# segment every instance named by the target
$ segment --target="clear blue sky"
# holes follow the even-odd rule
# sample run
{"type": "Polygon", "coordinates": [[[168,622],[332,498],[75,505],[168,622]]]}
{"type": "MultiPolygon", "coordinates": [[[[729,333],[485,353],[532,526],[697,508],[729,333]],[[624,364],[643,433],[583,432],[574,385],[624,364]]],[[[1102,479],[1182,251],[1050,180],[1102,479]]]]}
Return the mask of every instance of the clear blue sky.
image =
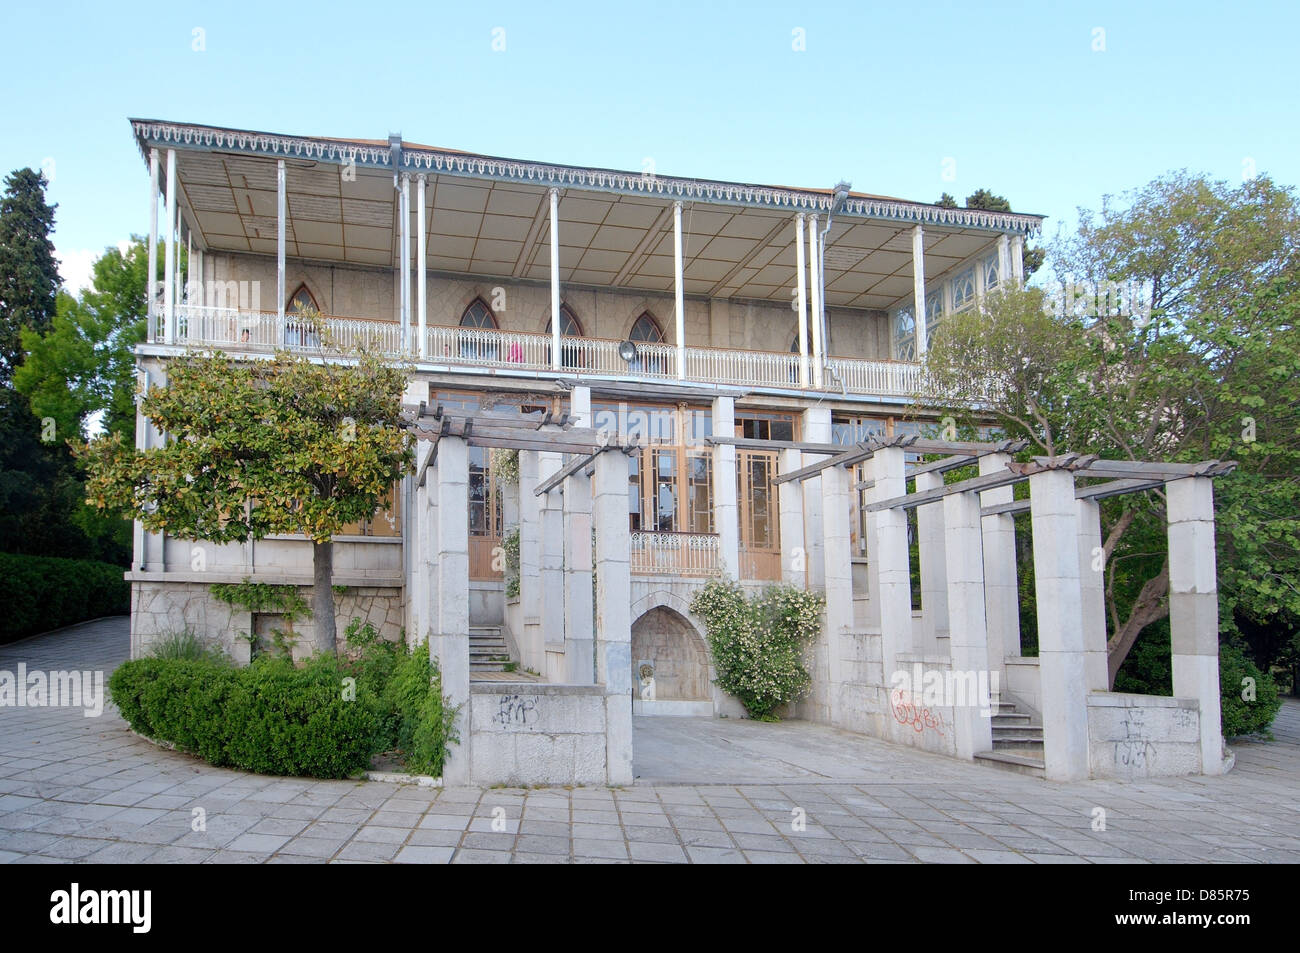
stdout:
{"type": "Polygon", "coordinates": [[[147,173],[133,142],[127,116],[172,119],[289,133],[380,138],[399,131],[410,141],[519,158],[640,170],[649,156],[660,173],[801,186],[828,186],[845,177],[859,190],[925,201],[986,187],[1007,196],[1016,210],[1049,214],[1049,234],[1079,206],[1097,208],[1104,194],[1127,191],[1170,169],[1187,168],[1239,183],[1245,162],[1287,184],[1300,182],[1299,4],[1291,3],[834,3],[511,3],[351,3],[9,4],[4,15],[4,110],[0,125],[0,171],[53,161],[52,200],[58,202],[56,244],[69,278],[105,247],[147,229],[147,173]],[[496,27],[504,28],[505,51],[492,50],[496,27]],[[804,30],[806,50],[793,50],[795,29],[804,30]],[[205,50],[192,49],[200,28],[205,50]]]}

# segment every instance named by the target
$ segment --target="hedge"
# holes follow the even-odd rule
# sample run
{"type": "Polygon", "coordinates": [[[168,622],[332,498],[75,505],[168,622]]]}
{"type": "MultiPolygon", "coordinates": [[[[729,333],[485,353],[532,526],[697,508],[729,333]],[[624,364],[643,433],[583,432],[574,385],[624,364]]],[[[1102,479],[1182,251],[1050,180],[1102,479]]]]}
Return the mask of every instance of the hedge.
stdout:
{"type": "Polygon", "coordinates": [[[125,662],[109,679],[110,697],[133,729],[149,738],[168,742],[217,766],[229,766],[258,773],[333,778],[349,777],[366,768],[383,735],[380,701],[363,685],[345,683],[346,674],[333,656],[325,655],[310,660],[300,668],[283,658],[261,656],[246,668],[235,668],[208,661],[147,658],[125,662]]]}
{"type": "Polygon", "coordinates": [[[0,553],[0,574],[6,618],[0,630],[0,644],[101,616],[128,613],[130,603],[130,588],[124,577],[124,567],[95,561],[0,553]]]}

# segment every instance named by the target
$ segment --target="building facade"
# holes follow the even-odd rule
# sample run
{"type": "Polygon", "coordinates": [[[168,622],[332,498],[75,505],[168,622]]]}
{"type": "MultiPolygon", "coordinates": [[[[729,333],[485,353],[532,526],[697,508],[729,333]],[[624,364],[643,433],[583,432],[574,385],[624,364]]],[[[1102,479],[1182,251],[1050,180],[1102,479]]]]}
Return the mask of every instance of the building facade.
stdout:
{"type": "MultiPolygon", "coordinates": [[[[782,188],[555,165],[461,153],[401,141],[302,137],[137,119],[132,130],[150,171],[150,275],[161,256],[167,278],[151,290],[148,340],[137,349],[141,385],[165,383],[168,360],[195,346],[264,357],[275,349],[368,344],[413,367],[404,403],[420,414],[500,414],[616,435],[627,454],[594,454],[588,471],[568,472],[563,454],[523,450],[509,460],[463,434],[441,439],[436,460],[422,440],[419,470],[394,487],[385,507],[335,539],[339,631],[354,617],[372,622],[386,637],[428,642],[465,713],[463,753],[449,762],[449,779],[570,783],[631,780],[630,714],[739,715],[742,709],[715,686],[706,637],[688,605],[707,580],[726,575],[755,590],[778,580],[827,592],[826,634],[812,652],[813,691],[797,714],[966,757],[993,746],[977,724],[948,708],[948,734],[913,734],[888,697],[889,672],[904,664],[974,665],[999,677],[1017,718],[1052,717],[1035,660],[1020,657],[1011,517],[974,513],[985,556],[1010,553],[1011,564],[980,565],[979,646],[974,655],[958,616],[965,604],[943,545],[954,529],[943,506],[918,506],[922,609],[903,603],[867,552],[900,527],[874,511],[886,486],[905,487],[903,443],[927,422],[919,367],[934,329],[996,288],[1022,281],[1024,240],[1041,229],[1040,216],[947,208],[835,189],[782,188]],[[808,474],[838,450],[884,443],[890,451],[808,474]]],[[[233,634],[268,632],[283,620],[240,613],[211,596],[213,582],[311,585],[311,546],[289,535],[219,548],[147,533],[137,524],[131,580],[133,654],[168,632],[194,629],[239,657],[249,644],[233,634]]],[[[1214,769],[1185,738],[1181,766],[1214,769]]],[[[977,451],[981,469],[1011,460],[990,444],[977,451]]],[[[943,484],[938,469],[913,477],[917,492],[943,484]]],[[[140,419],[138,447],[163,439],[140,419]]]]}

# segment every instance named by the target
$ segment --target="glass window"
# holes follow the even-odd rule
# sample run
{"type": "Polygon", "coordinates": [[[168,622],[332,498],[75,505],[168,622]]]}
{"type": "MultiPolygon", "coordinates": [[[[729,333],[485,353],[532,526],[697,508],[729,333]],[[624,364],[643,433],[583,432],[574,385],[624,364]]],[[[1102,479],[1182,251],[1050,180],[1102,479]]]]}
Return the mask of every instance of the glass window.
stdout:
{"type": "Polygon", "coordinates": [[[984,262],[984,274],[985,292],[990,291],[996,288],[1000,282],[999,263],[999,257],[995,254],[984,262]]]}
{"type": "Polygon", "coordinates": [[[904,306],[895,310],[893,317],[894,354],[896,359],[910,361],[916,359],[915,327],[915,316],[912,308],[904,306]]]}
{"type": "Polygon", "coordinates": [[[313,296],[304,283],[290,298],[285,309],[286,316],[285,343],[291,347],[320,347],[319,329],[307,320],[293,320],[292,316],[305,314],[318,316],[319,310],[313,296]]]}
{"type": "Polygon", "coordinates": [[[957,312],[971,306],[974,302],[975,292],[974,269],[970,268],[953,278],[952,289],[953,312],[957,312]]]}

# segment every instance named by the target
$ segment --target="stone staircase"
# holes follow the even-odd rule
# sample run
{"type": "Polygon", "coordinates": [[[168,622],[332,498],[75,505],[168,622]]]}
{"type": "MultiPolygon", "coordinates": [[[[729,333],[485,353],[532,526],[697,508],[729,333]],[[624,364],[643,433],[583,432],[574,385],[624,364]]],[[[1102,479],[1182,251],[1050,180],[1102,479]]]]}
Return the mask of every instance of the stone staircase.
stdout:
{"type": "Polygon", "coordinates": [[[1032,723],[1031,715],[1020,710],[1014,702],[1000,698],[996,700],[992,720],[993,750],[976,753],[974,757],[977,762],[1003,769],[1038,777],[1045,777],[1042,727],[1032,723]]]}
{"type": "Polygon", "coordinates": [[[485,672],[504,672],[506,662],[513,661],[507,644],[502,634],[502,626],[471,626],[469,634],[469,651],[471,678],[474,673],[485,672]]]}

